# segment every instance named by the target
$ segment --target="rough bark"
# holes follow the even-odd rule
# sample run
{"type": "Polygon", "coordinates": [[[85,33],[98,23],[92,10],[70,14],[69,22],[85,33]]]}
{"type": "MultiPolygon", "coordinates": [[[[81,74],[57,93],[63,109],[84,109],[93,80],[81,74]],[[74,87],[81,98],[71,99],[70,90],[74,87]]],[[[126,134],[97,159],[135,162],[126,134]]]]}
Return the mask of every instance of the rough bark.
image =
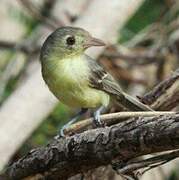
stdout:
{"type": "Polygon", "coordinates": [[[176,70],[172,75],[162,82],[152,90],[143,97],[138,98],[144,103],[147,104],[156,110],[170,110],[174,108],[178,105],[179,99],[179,70],[176,70]]]}
{"type": "Polygon", "coordinates": [[[41,174],[48,179],[65,179],[73,175],[104,165],[110,164],[116,157],[122,164],[131,159],[143,155],[169,150],[171,150],[179,148],[179,114],[171,116],[164,116],[140,118],[135,120],[131,119],[127,121],[111,127],[101,128],[87,131],[70,137],[57,139],[53,141],[45,147],[36,149],[30,152],[24,157],[15,163],[10,167],[8,173],[11,180],[20,179],[32,175],[41,174]]]}
{"type": "MultiPolygon", "coordinates": [[[[170,110],[178,106],[179,98],[179,78],[178,71],[175,71],[175,72],[172,76],[168,78],[157,86],[150,92],[145,95],[141,100],[146,103],[150,105],[152,107],[158,110],[170,110]]],[[[175,160],[161,167],[155,169],[155,170],[148,172],[142,176],[141,180],[150,180],[150,179],[155,177],[156,180],[163,180],[164,178],[169,176],[178,165],[178,159],[175,160]]]]}

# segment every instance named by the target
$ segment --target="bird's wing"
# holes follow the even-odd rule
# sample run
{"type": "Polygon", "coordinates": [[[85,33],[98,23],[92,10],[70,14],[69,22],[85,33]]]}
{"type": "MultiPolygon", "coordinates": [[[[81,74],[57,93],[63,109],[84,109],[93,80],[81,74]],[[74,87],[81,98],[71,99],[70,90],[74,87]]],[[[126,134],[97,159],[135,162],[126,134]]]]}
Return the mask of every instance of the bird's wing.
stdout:
{"type": "Polygon", "coordinates": [[[106,72],[104,68],[94,60],[88,56],[85,56],[85,60],[86,60],[89,66],[90,70],[89,81],[90,79],[90,86],[93,88],[101,90],[105,92],[115,98],[120,104],[121,105],[130,110],[134,110],[141,111],[141,110],[148,111],[152,111],[152,109],[146,105],[145,105],[129,95],[123,92],[116,80],[107,72],[106,72]]]}

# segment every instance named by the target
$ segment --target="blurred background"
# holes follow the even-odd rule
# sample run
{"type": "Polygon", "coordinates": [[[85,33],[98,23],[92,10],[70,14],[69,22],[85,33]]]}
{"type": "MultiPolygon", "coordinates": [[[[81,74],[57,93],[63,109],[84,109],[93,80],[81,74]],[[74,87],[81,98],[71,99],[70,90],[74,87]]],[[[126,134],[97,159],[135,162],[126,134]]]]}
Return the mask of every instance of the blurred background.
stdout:
{"type": "MultiPolygon", "coordinates": [[[[9,163],[13,162],[33,148],[45,145],[57,134],[59,129],[77,110],[70,109],[56,100],[48,90],[41,78],[39,60],[39,52],[41,46],[48,34],[60,26],[73,24],[83,26],[92,33],[105,40],[109,45],[104,49],[89,51],[90,57],[93,51],[95,57],[98,57],[98,61],[119,80],[125,91],[134,96],[141,96],[152,89],[156,85],[178,68],[179,46],[179,0],[135,0],[128,4],[126,0],[108,2],[113,4],[109,7],[109,11],[105,27],[96,20],[96,22],[92,21],[93,15],[89,16],[92,11],[98,19],[98,14],[105,10],[100,6],[100,1],[94,0],[22,0],[0,0],[0,169],[2,170],[9,163]],[[115,24],[106,25],[110,19],[115,24]],[[112,31],[106,32],[106,31],[113,27],[112,31]],[[123,9],[116,9],[119,5],[123,9]]],[[[144,179],[162,179],[175,180],[179,179],[179,165],[177,161],[167,165],[164,170],[161,168],[145,177],[144,179]]],[[[120,110],[115,105],[111,105],[107,112],[114,112],[120,110]]],[[[103,21],[106,17],[102,17],[103,21]]]]}

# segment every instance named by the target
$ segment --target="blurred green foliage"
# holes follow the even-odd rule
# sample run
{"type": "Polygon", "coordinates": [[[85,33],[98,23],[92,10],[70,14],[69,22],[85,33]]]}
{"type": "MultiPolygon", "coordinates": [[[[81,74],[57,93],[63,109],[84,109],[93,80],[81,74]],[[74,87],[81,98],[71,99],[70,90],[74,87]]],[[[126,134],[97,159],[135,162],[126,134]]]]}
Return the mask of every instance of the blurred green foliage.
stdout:
{"type": "MultiPolygon", "coordinates": [[[[14,8],[10,6],[8,10],[9,10],[9,18],[13,19],[16,22],[20,24],[22,24],[23,27],[25,27],[25,30],[24,37],[22,38],[26,39],[35,29],[38,25],[38,22],[31,17],[26,15],[26,14],[18,9],[14,9],[14,8]]],[[[0,75],[3,74],[4,69],[8,66],[9,61],[14,60],[15,60],[14,55],[18,52],[12,49],[10,50],[1,50],[0,53],[0,75]]],[[[1,97],[0,98],[0,104],[12,93],[15,88],[21,74],[17,75],[19,76],[14,76],[9,80],[1,97]]],[[[0,87],[2,84],[4,82],[0,82],[0,87]]],[[[24,67],[25,69],[25,66],[24,67]]],[[[0,95],[1,96],[1,93],[0,95]]]]}
{"type": "Polygon", "coordinates": [[[168,180],[179,180],[179,168],[178,166],[175,170],[174,168],[171,174],[168,178],[165,179],[168,180]]]}
{"type": "Polygon", "coordinates": [[[39,25],[39,21],[35,20],[33,17],[29,16],[23,11],[16,9],[15,9],[12,7],[10,7],[9,12],[10,12],[9,14],[10,18],[11,18],[18,23],[20,23],[26,28],[26,32],[24,36],[26,37],[27,36],[34,31],[35,28],[39,25]]]}
{"type": "Polygon", "coordinates": [[[167,7],[166,8],[165,0],[146,0],[145,2],[138,10],[133,16],[120,31],[120,35],[119,42],[121,43],[126,41],[130,39],[137,33],[147,26],[156,21],[160,19],[161,14],[165,11],[167,7]]]}

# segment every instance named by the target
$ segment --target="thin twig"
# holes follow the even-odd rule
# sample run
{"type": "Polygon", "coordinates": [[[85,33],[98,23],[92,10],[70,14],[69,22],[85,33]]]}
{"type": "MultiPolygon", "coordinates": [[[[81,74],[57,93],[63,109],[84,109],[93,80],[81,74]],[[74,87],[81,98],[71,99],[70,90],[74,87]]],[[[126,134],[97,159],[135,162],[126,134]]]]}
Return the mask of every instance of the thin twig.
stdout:
{"type": "Polygon", "coordinates": [[[120,173],[124,174],[127,174],[131,172],[133,172],[140,169],[146,168],[142,173],[143,175],[146,171],[151,170],[151,169],[166,163],[174,159],[179,157],[179,150],[175,150],[175,151],[160,154],[160,155],[153,156],[153,157],[142,160],[131,161],[126,164],[125,165],[122,169],[121,165],[120,168],[118,171],[119,175],[120,173]]]}
{"type": "Polygon", "coordinates": [[[29,46],[24,43],[23,44],[10,42],[1,40],[0,43],[0,49],[4,49],[13,50],[11,51],[15,50],[20,51],[26,54],[36,54],[40,51],[40,47],[35,47],[35,48],[31,46],[29,46]]]}
{"type": "Polygon", "coordinates": [[[111,52],[107,50],[101,55],[107,57],[107,58],[118,59],[123,59],[128,61],[128,63],[135,65],[144,65],[158,62],[159,60],[160,62],[161,57],[159,57],[160,54],[154,51],[142,52],[143,53],[139,52],[132,51],[129,53],[124,53],[120,50],[117,50],[117,52],[111,52]]]}
{"type": "MultiPolygon", "coordinates": [[[[162,111],[156,111],[152,112],[120,112],[108,114],[101,115],[100,117],[102,122],[107,125],[111,125],[115,123],[118,123],[125,120],[125,119],[129,118],[144,117],[156,116],[165,115],[171,115],[176,114],[176,112],[162,111]]],[[[81,132],[83,130],[93,126],[93,118],[88,118],[88,119],[80,121],[76,123],[71,125],[71,126],[66,129],[65,129],[64,133],[67,135],[68,134],[72,134],[77,132],[81,132]]]]}
{"type": "MultiPolygon", "coordinates": [[[[47,26],[48,27],[53,30],[60,26],[64,25],[66,24],[62,21],[56,18],[51,14],[43,14],[43,10],[42,12],[35,4],[28,0],[19,0],[20,2],[27,11],[34,17],[38,20],[46,24],[47,26]]],[[[45,6],[46,8],[46,4],[45,2],[45,6]]],[[[49,6],[52,7],[54,6],[49,6]]],[[[50,8],[49,9],[50,11],[50,8]]]]}

